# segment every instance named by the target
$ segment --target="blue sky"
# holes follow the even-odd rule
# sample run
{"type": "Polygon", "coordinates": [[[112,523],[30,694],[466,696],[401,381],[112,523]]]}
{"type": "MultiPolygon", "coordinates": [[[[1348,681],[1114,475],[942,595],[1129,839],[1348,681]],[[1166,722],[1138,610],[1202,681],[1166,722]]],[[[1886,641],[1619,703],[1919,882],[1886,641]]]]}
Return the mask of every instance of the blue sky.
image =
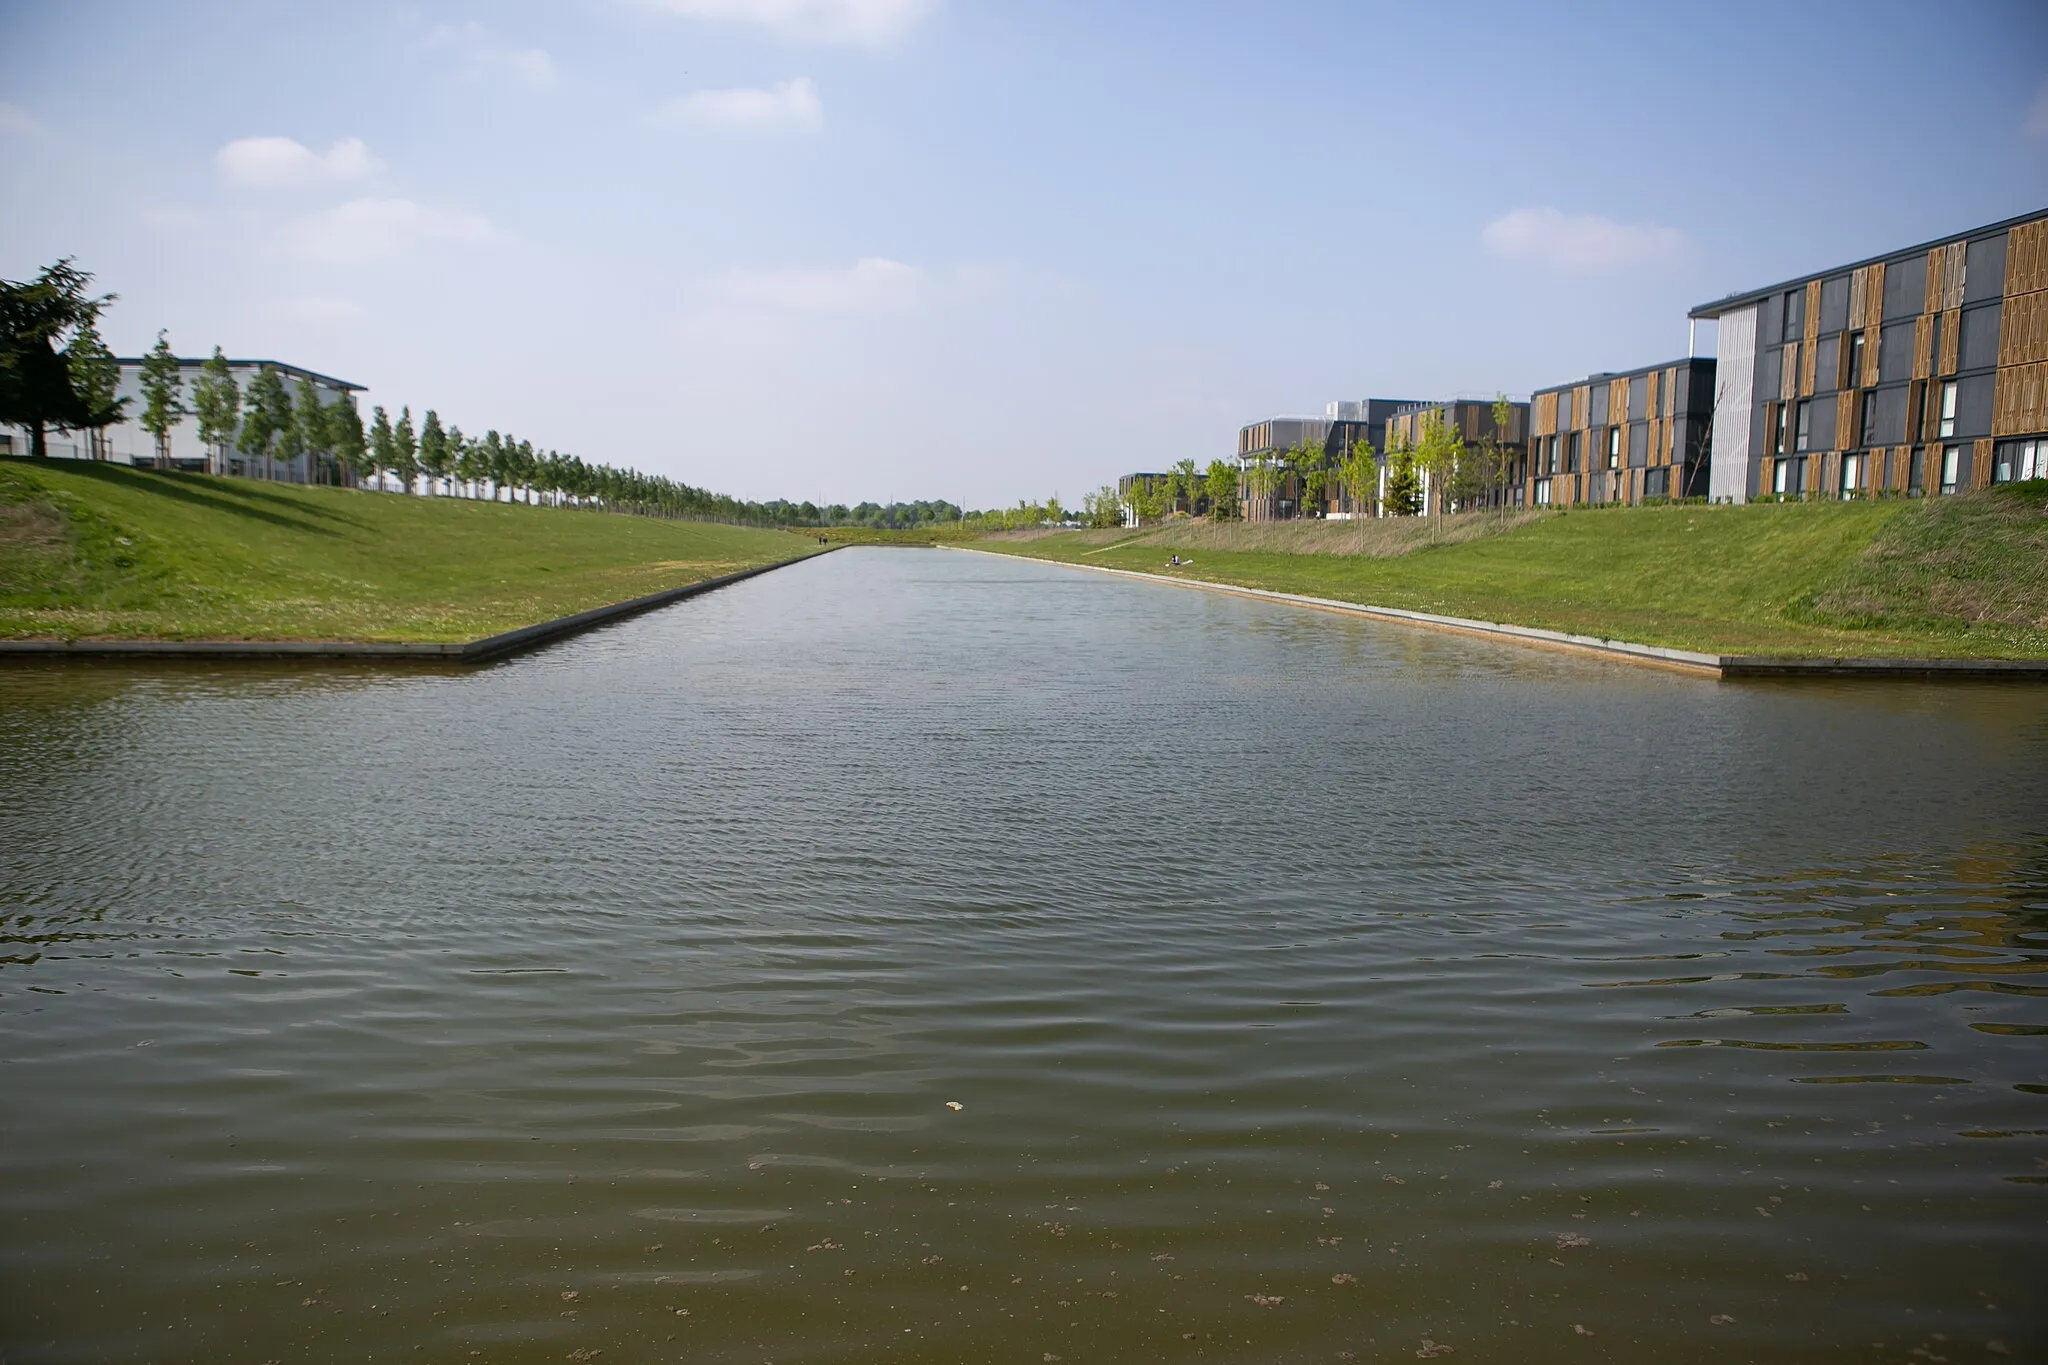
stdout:
{"type": "Polygon", "coordinates": [[[1690,304],[2048,205],[2048,7],[2031,4],[1410,5],[1033,0],[600,0],[552,4],[156,5],[71,2],[0,9],[11,83],[0,94],[0,275],[16,279],[67,253],[122,295],[107,330],[125,354],[166,326],[180,351],[273,357],[369,385],[369,399],[747,496],[843,500],[942,497],[980,507],[1058,492],[1069,502],[1123,471],[1230,454],[1240,423],[1345,397],[1492,394],[1683,355],[1690,304]]]}

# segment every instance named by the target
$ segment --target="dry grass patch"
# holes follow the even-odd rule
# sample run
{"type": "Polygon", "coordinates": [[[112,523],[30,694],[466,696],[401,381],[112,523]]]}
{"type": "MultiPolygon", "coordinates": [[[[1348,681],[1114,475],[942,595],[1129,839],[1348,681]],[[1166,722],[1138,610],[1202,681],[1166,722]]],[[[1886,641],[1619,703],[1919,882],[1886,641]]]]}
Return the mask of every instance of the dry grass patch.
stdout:
{"type": "Polygon", "coordinates": [[[1142,537],[1144,544],[1178,552],[1208,550],[1215,551],[1381,558],[1398,557],[1429,546],[1463,544],[1529,525],[1555,514],[1527,510],[1509,513],[1504,521],[1498,512],[1460,513],[1444,517],[1440,530],[1430,518],[1414,517],[1353,520],[1317,520],[1213,523],[1204,521],[1171,523],[1142,537]]]}

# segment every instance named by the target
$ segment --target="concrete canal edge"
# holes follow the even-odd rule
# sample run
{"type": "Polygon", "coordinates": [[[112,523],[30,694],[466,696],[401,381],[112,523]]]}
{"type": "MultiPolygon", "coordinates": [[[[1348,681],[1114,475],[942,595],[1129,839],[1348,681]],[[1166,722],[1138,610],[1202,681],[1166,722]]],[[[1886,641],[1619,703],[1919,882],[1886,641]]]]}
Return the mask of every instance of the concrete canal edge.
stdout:
{"type": "MultiPolygon", "coordinates": [[[[2048,681],[2048,660],[1803,658],[1712,654],[1576,635],[1551,630],[1362,604],[1215,582],[1056,560],[1028,559],[1033,562],[1254,599],[1270,601],[1449,632],[1493,638],[1536,647],[1592,654],[1628,663],[1720,678],[1837,677],[2048,681]]],[[[1027,558],[961,546],[938,547],[1014,560],[1027,558]]]]}
{"type": "Polygon", "coordinates": [[[469,663],[487,662],[543,646],[584,631],[712,591],[781,568],[813,560],[843,547],[832,548],[692,583],[464,643],[352,642],[348,641],[0,640],[0,662],[25,662],[75,658],[246,660],[329,659],[469,663]]]}

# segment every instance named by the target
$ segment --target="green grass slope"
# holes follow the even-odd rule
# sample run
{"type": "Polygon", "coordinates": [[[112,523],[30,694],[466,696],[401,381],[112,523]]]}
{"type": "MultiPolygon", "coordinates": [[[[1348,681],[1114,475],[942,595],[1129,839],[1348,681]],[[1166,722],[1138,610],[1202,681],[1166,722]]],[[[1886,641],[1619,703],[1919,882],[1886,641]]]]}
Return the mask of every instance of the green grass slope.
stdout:
{"type": "Polygon", "coordinates": [[[290,639],[453,642],[472,639],[729,572],[798,557],[817,547],[782,532],[598,513],[277,484],[52,460],[0,459],[0,638],[290,639]]]}
{"type": "Polygon", "coordinates": [[[2023,485],[1948,499],[1728,507],[1680,506],[1546,514],[1500,533],[1403,551],[1374,547],[1347,553],[1316,553],[1307,539],[1285,550],[1191,544],[1186,530],[1113,536],[1085,532],[979,544],[983,548],[1040,558],[1120,568],[1710,652],[1803,656],[2048,657],[2048,525],[2041,486],[2023,485]],[[1165,566],[1172,552],[1193,559],[1184,569],[1165,566]]]}

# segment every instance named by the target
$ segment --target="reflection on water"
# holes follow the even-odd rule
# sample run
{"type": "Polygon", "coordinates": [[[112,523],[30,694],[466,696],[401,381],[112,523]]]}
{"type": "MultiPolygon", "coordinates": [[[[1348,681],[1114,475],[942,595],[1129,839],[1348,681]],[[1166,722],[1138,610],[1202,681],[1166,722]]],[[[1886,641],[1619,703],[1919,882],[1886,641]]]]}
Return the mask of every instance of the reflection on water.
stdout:
{"type": "Polygon", "coordinates": [[[2048,1098],[2048,697],[2030,688],[1894,685],[1728,686],[1042,566],[926,552],[852,550],[480,672],[69,667],[0,673],[0,1337],[8,1360],[1027,1361],[1412,1359],[1762,1361],[2041,1358],[2048,1098]]]}

